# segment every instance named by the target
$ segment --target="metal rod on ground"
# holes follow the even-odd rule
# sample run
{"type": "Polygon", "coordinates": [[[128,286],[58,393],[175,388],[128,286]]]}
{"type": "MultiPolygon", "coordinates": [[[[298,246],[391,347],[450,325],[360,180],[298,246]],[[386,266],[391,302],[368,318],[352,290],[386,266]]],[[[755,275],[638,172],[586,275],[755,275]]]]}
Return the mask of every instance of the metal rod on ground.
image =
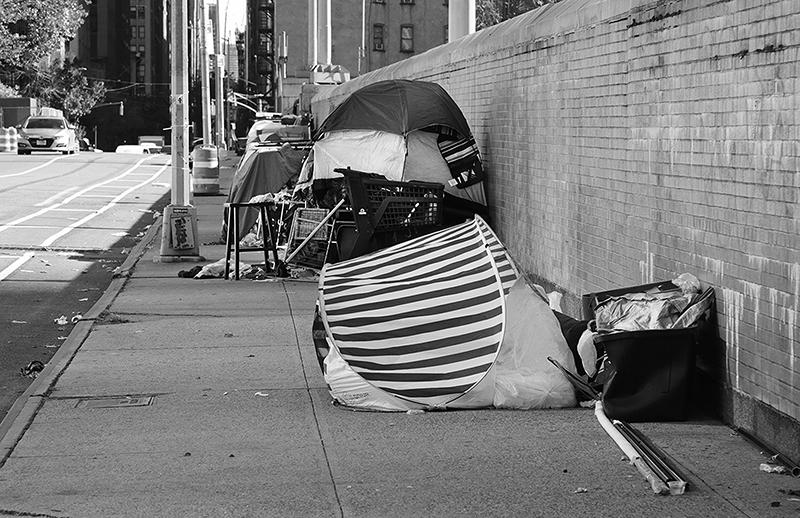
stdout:
{"type": "Polygon", "coordinates": [[[605,414],[601,401],[597,401],[595,407],[595,414],[598,421],[604,429],[630,460],[631,464],[633,464],[650,484],[653,491],[657,494],[669,494],[669,489],[665,483],[659,478],[641,457],[636,450],[614,426],[605,414]]]}
{"type": "Polygon", "coordinates": [[[288,264],[299,252],[328,221],[335,215],[337,210],[344,204],[345,200],[341,199],[336,205],[319,223],[309,234],[299,246],[293,251],[289,257],[285,258],[284,262],[288,264]]]}
{"type": "Polygon", "coordinates": [[[676,495],[684,494],[688,482],[674,469],[668,464],[663,455],[659,453],[653,445],[638,431],[627,423],[616,420],[613,423],[640,454],[642,457],[661,480],[667,484],[671,494],[676,495]]]}
{"type": "Polygon", "coordinates": [[[800,477],[800,466],[799,466],[754,435],[742,428],[737,428],[733,429],[746,439],[753,443],[765,452],[770,457],[790,470],[791,474],[795,477],[800,477]]]}

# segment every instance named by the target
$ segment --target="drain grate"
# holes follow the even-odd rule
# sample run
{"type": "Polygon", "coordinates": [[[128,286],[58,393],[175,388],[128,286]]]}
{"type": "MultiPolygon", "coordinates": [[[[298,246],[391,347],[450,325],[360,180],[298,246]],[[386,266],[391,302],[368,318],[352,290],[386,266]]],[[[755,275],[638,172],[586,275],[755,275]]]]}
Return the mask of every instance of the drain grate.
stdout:
{"type": "Polygon", "coordinates": [[[76,408],[96,409],[99,408],[122,408],[146,406],[152,405],[155,396],[137,396],[135,397],[115,397],[101,398],[85,399],[81,400],[76,404],[76,408]]]}

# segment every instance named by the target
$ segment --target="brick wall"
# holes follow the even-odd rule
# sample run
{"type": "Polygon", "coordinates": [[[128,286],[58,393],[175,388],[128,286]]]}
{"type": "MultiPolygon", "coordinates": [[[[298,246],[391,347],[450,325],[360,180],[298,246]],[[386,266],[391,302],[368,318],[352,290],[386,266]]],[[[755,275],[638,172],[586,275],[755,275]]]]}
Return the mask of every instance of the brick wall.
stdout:
{"type": "Polygon", "coordinates": [[[350,92],[368,83],[389,78],[413,78],[441,83],[463,109],[482,151],[490,179],[488,187],[494,228],[523,268],[536,281],[564,292],[568,312],[578,317],[581,294],[672,278],[682,272],[691,272],[716,289],[720,342],[700,355],[700,369],[719,391],[715,401],[727,421],[751,430],[800,460],[800,204],[800,173],[798,164],[800,3],[795,0],[565,0],[366,75],[314,98],[317,121],[350,92]]]}

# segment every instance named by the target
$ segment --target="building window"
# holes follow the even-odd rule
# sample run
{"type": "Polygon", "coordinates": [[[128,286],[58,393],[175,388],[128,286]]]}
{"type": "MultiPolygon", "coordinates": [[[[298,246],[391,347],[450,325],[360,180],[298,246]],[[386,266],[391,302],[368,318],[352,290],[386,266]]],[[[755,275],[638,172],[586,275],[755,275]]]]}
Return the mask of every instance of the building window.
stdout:
{"type": "Polygon", "coordinates": [[[145,26],[138,26],[138,36],[140,39],[144,39],[145,37],[145,26]]]}
{"type": "Polygon", "coordinates": [[[385,4],[385,0],[372,0],[372,3],[381,4],[385,4]]]}
{"type": "Polygon", "coordinates": [[[141,19],[145,19],[145,7],[143,6],[139,6],[138,9],[138,18],[141,19]]]}
{"type": "Polygon", "coordinates": [[[443,26],[443,29],[444,43],[448,43],[449,39],[449,24],[448,26],[447,24],[443,26]]]}
{"type": "Polygon", "coordinates": [[[373,24],[373,50],[378,51],[385,51],[384,32],[384,25],[380,24],[373,24]]]}
{"type": "Polygon", "coordinates": [[[413,31],[414,29],[412,25],[401,25],[400,52],[414,52],[413,37],[413,31]]]}
{"type": "Polygon", "coordinates": [[[400,0],[400,4],[413,4],[416,2],[413,0],[400,0]]]}

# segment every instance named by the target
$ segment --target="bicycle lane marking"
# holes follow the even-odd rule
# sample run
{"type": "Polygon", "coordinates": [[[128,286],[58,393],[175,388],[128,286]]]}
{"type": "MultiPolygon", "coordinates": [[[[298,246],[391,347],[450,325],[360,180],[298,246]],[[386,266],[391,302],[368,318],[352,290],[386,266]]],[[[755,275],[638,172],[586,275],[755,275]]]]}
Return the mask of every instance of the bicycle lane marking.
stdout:
{"type": "MultiPolygon", "coordinates": [[[[147,179],[135,185],[130,187],[117,196],[107,204],[96,211],[71,224],[42,242],[39,246],[44,247],[51,245],[54,241],[70,232],[74,229],[114,207],[117,203],[133,192],[151,183],[163,173],[168,168],[168,163],[159,168],[156,172],[147,179]]],[[[67,199],[69,200],[74,199],[75,195],[67,199]]]]}
{"type": "Polygon", "coordinates": [[[75,190],[80,187],[73,186],[52,196],[46,200],[35,205],[37,207],[47,206],[56,200],[75,190]]]}
{"type": "MultiPolygon", "coordinates": [[[[171,165],[168,163],[162,166],[153,174],[145,180],[135,185],[128,188],[110,202],[104,206],[78,221],[61,230],[44,241],[38,246],[42,247],[46,247],[50,245],[59,238],[67,234],[84,223],[107,211],[128,195],[145,186],[151,183],[161,175],[171,165]]],[[[7,267],[0,272],[0,281],[2,281],[18,269],[29,260],[35,256],[35,252],[28,251],[7,267]]],[[[77,193],[64,201],[53,205],[32,215],[17,220],[6,225],[0,226],[1,231],[33,218],[34,217],[55,209],[75,199],[81,193],[77,193]]],[[[146,158],[116,178],[121,178],[134,171],[146,158]]],[[[95,188],[108,183],[114,179],[94,185],[80,192],[87,192],[95,188]]]]}
{"type": "Polygon", "coordinates": [[[62,206],[71,202],[83,194],[107,184],[125,177],[131,174],[145,161],[152,157],[148,157],[140,160],[130,168],[118,176],[88,187],[66,198],[62,201],[40,210],[36,212],[0,226],[0,232],[4,231],[62,206]]]}
{"type": "Polygon", "coordinates": [[[54,158],[49,161],[27,170],[17,173],[10,174],[6,175],[0,175],[0,179],[24,175],[32,172],[47,166],[58,160],[64,158],[64,156],[60,156],[54,158]]]}

